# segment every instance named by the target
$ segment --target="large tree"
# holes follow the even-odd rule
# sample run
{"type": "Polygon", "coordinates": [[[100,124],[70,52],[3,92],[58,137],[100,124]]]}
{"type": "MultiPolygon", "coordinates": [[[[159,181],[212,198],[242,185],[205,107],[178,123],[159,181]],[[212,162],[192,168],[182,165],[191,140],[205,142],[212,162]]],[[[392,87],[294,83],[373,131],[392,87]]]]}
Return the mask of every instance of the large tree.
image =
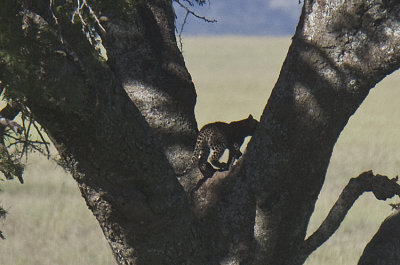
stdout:
{"type": "Polygon", "coordinates": [[[84,0],[2,0],[0,10],[0,84],[14,111],[2,111],[2,116],[10,120],[16,116],[18,110],[28,114],[43,127],[59,152],[64,167],[71,171],[89,208],[97,219],[119,264],[302,264],[310,254],[333,234],[357,197],[365,191],[373,191],[378,200],[400,194],[398,185],[384,176],[366,172],[351,180],[319,229],[307,239],[306,229],[322,186],[335,142],[350,117],[377,83],[400,66],[400,3],[394,0],[304,1],[301,17],[279,77],[261,117],[260,124],[245,153],[230,172],[217,173],[205,181],[197,169],[177,179],[191,155],[198,132],[194,111],[196,93],[175,38],[175,17],[171,0],[102,0],[88,2],[84,0]]]}

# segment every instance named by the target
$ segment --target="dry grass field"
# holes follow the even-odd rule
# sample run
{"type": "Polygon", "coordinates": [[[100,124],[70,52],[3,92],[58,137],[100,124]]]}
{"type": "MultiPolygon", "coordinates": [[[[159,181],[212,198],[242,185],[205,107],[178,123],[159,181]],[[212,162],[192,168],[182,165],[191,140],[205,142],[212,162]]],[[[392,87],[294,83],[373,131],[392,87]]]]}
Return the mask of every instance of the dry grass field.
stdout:
{"type": "MultiPolygon", "coordinates": [[[[1,184],[0,202],[9,212],[8,218],[0,223],[0,228],[8,239],[0,242],[0,265],[109,265],[116,264],[109,248],[95,219],[86,207],[72,178],[60,168],[43,158],[33,155],[29,161],[25,176],[26,183],[21,185],[16,181],[6,181],[1,184]]],[[[196,113],[199,127],[206,123],[217,120],[226,121],[242,119],[251,113],[256,117],[260,116],[273,86],[276,80],[290,42],[290,38],[275,38],[201,37],[184,39],[184,54],[187,66],[192,75],[198,94],[196,113]]],[[[400,74],[393,74],[372,90],[366,101],[351,119],[340,137],[333,154],[324,187],[319,199],[309,230],[312,231],[319,225],[350,178],[365,170],[371,169],[375,172],[392,176],[397,175],[400,168],[400,111],[398,100],[400,96],[400,74]]],[[[376,231],[380,223],[391,211],[387,202],[378,202],[369,194],[365,194],[356,203],[339,230],[333,237],[309,258],[306,265],[347,265],[356,264],[364,246],[376,231]]]]}

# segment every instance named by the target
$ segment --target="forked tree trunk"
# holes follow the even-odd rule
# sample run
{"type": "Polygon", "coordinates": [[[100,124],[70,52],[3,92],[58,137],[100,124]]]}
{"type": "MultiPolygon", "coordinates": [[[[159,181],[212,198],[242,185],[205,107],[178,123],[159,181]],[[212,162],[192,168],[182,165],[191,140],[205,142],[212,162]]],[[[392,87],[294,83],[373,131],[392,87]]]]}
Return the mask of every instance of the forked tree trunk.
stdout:
{"type": "MultiPolygon", "coordinates": [[[[178,182],[175,173],[183,169],[193,147],[197,129],[194,117],[195,91],[174,37],[174,14],[171,1],[159,0],[137,1],[97,1],[90,3],[105,31],[96,23],[109,59],[103,61],[81,32],[81,24],[75,15],[75,24],[71,24],[71,13],[77,2],[58,3],[51,1],[25,1],[3,0],[0,15],[0,79],[7,88],[8,94],[26,104],[53,140],[67,168],[72,172],[89,207],[98,220],[119,264],[302,264],[313,247],[305,243],[306,228],[322,185],[333,147],[344,126],[375,84],[400,66],[400,23],[399,19],[400,5],[397,1],[305,1],[301,18],[279,78],[261,118],[260,125],[238,165],[230,173],[217,173],[196,190],[191,191],[200,176],[194,174],[186,176],[178,182]]],[[[80,11],[88,23],[95,19],[86,5],[80,11]]]]}
{"type": "Polygon", "coordinates": [[[336,140],[350,117],[356,110],[377,82],[400,66],[400,38],[395,37],[400,30],[399,17],[400,3],[393,1],[354,1],[305,1],[300,21],[278,80],[269,99],[261,119],[261,125],[247,148],[246,173],[253,183],[256,196],[257,210],[255,229],[255,237],[257,241],[256,264],[303,264],[304,258],[301,254],[307,226],[323,183],[331,154],[336,140]]]}

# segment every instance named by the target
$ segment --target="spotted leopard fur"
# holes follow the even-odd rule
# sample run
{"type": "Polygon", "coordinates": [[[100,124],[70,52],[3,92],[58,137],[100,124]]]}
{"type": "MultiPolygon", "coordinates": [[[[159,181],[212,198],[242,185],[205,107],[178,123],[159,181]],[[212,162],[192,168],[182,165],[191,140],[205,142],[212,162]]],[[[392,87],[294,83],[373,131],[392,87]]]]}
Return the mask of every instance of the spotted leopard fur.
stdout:
{"type": "Polygon", "coordinates": [[[181,175],[185,175],[194,165],[197,161],[200,170],[204,176],[210,175],[210,169],[213,173],[216,171],[224,171],[230,169],[236,159],[237,159],[242,155],[240,148],[243,143],[245,137],[250,136],[253,134],[259,122],[253,118],[250,114],[248,118],[230,123],[219,122],[209,123],[202,127],[198,135],[193,155],[185,170],[181,175]],[[227,148],[229,151],[228,163],[220,162],[219,160],[227,148]]]}

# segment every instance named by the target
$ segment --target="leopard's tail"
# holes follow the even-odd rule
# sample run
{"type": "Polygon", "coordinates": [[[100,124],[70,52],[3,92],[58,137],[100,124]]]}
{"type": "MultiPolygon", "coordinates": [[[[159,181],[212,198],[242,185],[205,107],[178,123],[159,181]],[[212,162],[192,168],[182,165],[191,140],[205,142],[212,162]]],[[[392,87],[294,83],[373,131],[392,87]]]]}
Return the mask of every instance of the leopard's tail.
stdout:
{"type": "Polygon", "coordinates": [[[200,151],[202,147],[202,141],[201,137],[198,137],[196,143],[193,153],[192,157],[186,165],[186,166],[183,172],[179,174],[176,175],[179,177],[180,177],[187,174],[193,167],[198,161],[200,157],[200,151]]]}

